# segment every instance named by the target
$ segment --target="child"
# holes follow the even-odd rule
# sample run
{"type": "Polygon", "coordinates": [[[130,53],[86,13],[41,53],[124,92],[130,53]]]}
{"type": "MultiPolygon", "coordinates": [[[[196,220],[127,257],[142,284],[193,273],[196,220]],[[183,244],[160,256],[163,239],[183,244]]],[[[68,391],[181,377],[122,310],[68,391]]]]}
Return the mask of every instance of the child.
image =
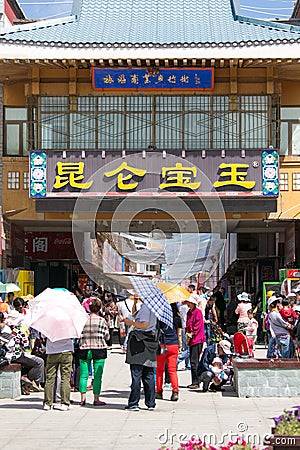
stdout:
{"type": "Polygon", "coordinates": [[[225,371],[223,363],[220,357],[215,357],[213,360],[211,365],[209,366],[211,371],[213,372],[214,376],[212,380],[214,384],[218,386],[219,385],[223,382],[228,380],[228,376],[225,371]]]}
{"type": "Polygon", "coordinates": [[[258,321],[254,318],[254,314],[252,309],[248,309],[247,313],[249,320],[249,321],[245,329],[246,337],[251,339],[255,344],[257,337],[258,321]]]}

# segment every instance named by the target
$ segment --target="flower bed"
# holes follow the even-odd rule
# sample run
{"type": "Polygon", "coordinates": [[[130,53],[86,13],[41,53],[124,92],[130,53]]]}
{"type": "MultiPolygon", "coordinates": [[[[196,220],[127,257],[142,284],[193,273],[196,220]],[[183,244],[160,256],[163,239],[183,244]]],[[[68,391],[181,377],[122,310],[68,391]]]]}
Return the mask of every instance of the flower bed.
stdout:
{"type": "Polygon", "coordinates": [[[277,417],[273,418],[275,426],[272,430],[273,436],[269,439],[268,444],[270,444],[269,449],[276,450],[300,450],[300,406],[296,406],[293,410],[285,410],[283,414],[277,417]]]}
{"type": "MultiPolygon", "coordinates": [[[[192,439],[187,443],[181,443],[179,448],[176,450],[259,450],[258,446],[247,443],[242,437],[239,437],[236,442],[229,442],[225,445],[218,447],[211,445],[207,445],[200,440],[192,439]]],[[[167,447],[163,447],[158,450],[173,450],[167,447]]]]}

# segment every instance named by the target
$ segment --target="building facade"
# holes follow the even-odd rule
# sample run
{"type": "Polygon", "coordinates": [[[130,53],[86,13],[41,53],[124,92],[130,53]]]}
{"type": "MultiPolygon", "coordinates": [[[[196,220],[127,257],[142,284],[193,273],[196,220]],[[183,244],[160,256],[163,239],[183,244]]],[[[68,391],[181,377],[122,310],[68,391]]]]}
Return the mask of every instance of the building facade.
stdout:
{"type": "Polygon", "coordinates": [[[93,237],[95,232],[126,231],[146,232],[158,227],[167,232],[182,232],[181,222],[191,223],[191,214],[198,231],[218,233],[225,243],[225,252],[209,255],[214,262],[202,270],[215,276],[215,282],[226,273],[231,285],[248,289],[268,278],[276,278],[279,267],[300,263],[298,223],[300,192],[299,155],[299,67],[300,29],[297,25],[251,19],[240,15],[238,3],[233,0],[215,1],[193,0],[169,2],[165,0],[112,2],[108,4],[93,0],[74,0],[71,17],[22,25],[0,35],[0,98],[3,108],[0,142],[2,149],[2,208],[6,231],[2,265],[9,268],[18,265],[58,275],[62,266],[68,274],[80,270],[78,260],[85,259],[86,247],[75,248],[77,256],[55,252],[52,260],[45,245],[56,239],[67,242],[74,227],[74,207],[86,227],[75,229],[84,244],[84,232],[93,237]],[[139,202],[120,212],[124,198],[136,198],[139,202]],[[182,200],[182,209],[176,210],[178,199],[182,200]],[[94,217],[96,226],[88,227],[94,217]]]}

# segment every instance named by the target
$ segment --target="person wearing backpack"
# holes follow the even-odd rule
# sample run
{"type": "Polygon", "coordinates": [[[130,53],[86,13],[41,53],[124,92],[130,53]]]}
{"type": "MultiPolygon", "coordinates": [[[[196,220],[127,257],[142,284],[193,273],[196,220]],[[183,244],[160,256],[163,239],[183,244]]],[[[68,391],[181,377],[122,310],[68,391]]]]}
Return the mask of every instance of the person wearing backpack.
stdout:
{"type": "Polygon", "coordinates": [[[172,394],[170,400],[173,401],[177,401],[179,388],[178,387],[178,379],[176,366],[178,355],[178,336],[177,331],[175,326],[172,328],[168,326],[162,322],[159,322],[159,326],[161,331],[160,344],[160,352],[156,357],[157,361],[156,378],[156,399],[163,399],[163,383],[164,371],[167,364],[171,384],[172,386],[172,394]]]}

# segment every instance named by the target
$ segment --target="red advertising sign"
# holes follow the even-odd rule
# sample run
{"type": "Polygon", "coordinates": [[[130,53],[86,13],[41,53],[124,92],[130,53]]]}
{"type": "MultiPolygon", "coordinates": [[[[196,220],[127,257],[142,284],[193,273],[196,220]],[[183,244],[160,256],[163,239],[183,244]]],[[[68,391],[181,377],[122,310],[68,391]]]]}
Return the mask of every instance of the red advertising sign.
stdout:
{"type": "Polygon", "coordinates": [[[81,290],[82,292],[84,288],[89,282],[89,278],[88,275],[84,274],[79,274],[78,277],[78,286],[81,290]]]}
{"type": "Polygon", "coordinates": [[[287,269],[286,276],[288,278],[300,278],[300,269],[287,269]]]}
{"type": "Polygon", "coordinates": [[[78,259],[77,258],[73,244],[72,233],[54,232],[25,232],[25,255],[30,259],[57,260],[61,260],[65,259],[70,260],[78,259]]]}

